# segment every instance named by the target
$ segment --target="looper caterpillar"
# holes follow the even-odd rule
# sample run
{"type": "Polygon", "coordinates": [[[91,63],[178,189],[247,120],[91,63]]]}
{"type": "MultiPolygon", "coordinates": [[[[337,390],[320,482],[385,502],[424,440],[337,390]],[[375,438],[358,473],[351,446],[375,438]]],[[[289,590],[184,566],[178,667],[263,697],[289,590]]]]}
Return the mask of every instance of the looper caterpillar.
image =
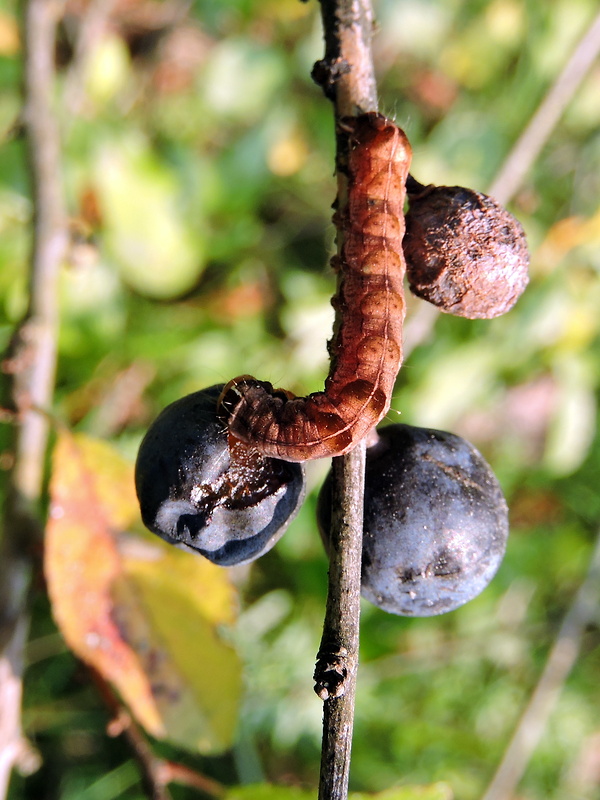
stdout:
{"type": "Polygon", "coordinates": [[[301,461],[347,453],[388,412],[395,380],[402,360],[402,328],[405,310],[403,283],[405,264],[403,252],[405,184],[410,165],[411,149],[405,134],[390,120],[375,112],[343,120],[343,129],[349,133],[348,174],[348,202],[343,210],[336,213],[338,228],[343,239],[340,254],[331,260],[338,275],[338,288],[332,303],[336,311],[333,339],[329,343],[331,367],[323,390],[300,398],[247,375],[236,377],[226,385],[219,400],[219,409],[225,414],[231,435],[255,447],[265,455],[292,461],[301,461]]]}

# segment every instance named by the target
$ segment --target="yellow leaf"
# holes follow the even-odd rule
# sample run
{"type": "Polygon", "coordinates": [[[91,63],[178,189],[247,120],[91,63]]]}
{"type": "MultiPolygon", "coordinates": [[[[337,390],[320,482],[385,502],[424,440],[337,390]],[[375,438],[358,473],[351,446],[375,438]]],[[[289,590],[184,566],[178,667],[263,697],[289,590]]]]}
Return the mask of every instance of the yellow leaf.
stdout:
{"type": "Polygon", "coordinates": [[[89,97],[98,104],[104,104],[115,96],[126,84],[130,68],[130,59],[126,44],[121,37],[114,35],[104,36],[101,42],[91,51],[87,67],[86,82],[86,89],[89,97]]]}
{"type": "Polygon", "coordinates": [[[60,433],[54,453],[50,512],[45,551],[45,570],[55,619],[71,649],[113,684],[138,721],[154,736],[171,739],[190,749],[205,752],[221,750],[230,744],[236,721],[241,689],[241,668],[235,651],[219,637],[218,626],[233,622],[235,614],[235,592],[225,571],[190,553],[182,552],[158,540],[122,533],[139,515],[133,484],[133,469],[107,444],[86,437],[60,433]]]}
{"type": "Polygon", "coordinates": [[[114,448],[104,441],[82,436],[71,437],[72,447],[70,451],[71,458],[65,464],[68,470],[77,464],[81,469],[81,479],[90,482],[88,488],[93,494],[103,517],[113,529],[126,529],[139,517],[139,513],[131,464],[122,457],[114,448]]]}
{"type": "Polygon", "coordinates": [[[11,57],[17,54],[20,49],[20,40],[17,20],[2,9],[0,12],[0,56],[11,57]]]}
{"type": "Polygon", "coordinates": [[[204,752],[227,747],[236,723],[241,690],[240,665],[232,650],[217,634],[216,625],[233,622],[234,608],[231,585],[225,580],[225,571],[203,559],[159,541],[146,546],[145,552],[139,547],[121,549],[123,560],[123,576],[113,586],[113,595],[119,615],[119,625],[123,636],[138,653],[153,687],[153,693],[169,738],[188,748],[204,752]]]}
{"type": "Polygon", "coordinates": [[[141,723],[156,736],[165,735],[152,695],[151,689],[135,652],[123,641],[113,617],[113,606],[110,594],[111,586],[120,571],[120,562],[114,539],[110,509],[101,498],[100,482],[90,468],[90,452],[86,452],[84,442],[62,433],[55,448],[53,477],[51,483],[51,504],[45,551],[45,570],[54,616],[67,642],[77,655],[100,672],[104,678],[114,684],[141,723]]]}
{"type": "Polygon", "coordinates": [[[571,217],[561,219],[550,228],[545,238],[534,257],[533,271],[538,274],[549,274],[574,248],[587,244],[597,244],[600,240],[600,209],[589,218],[571,217]]]}

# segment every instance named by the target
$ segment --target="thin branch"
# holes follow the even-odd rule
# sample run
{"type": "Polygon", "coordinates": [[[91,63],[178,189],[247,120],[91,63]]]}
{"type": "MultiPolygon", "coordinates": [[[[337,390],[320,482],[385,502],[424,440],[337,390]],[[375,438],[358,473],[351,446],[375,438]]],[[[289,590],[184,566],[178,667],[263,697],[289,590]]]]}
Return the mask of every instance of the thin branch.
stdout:
{"type": "MultiPolygon", "coordinates": [[[[359,639],[364,480],[366,447],[364,441],[345,456],[333,459],[332,513],[328,594],[323,633],[315,670],[315,691],[324,701],[323,732],[319,789],[319,800],[346,800],[348,791],[359,639]]],[[[314,66],[313,76],[334,103],[336,118],[377,110],[377,96],[371,49],[373,15],[370,0],[321,0],[325,45],[325,58],[314,66]]],[[[338,209],[342,211],[347,201],[347,187],[343,161],[345,149],[338,138],[337,164],[338,192],[338,209]]],[[[338,250],[342,244],[342,231],[338,235],[338,250]]]]}
{"type": "Polygon", "coordinates": [[[169,761],[155,755],[143,731],[120,701],[111,686],[100,673],[90,668],[89,672],[103,701],[114,718],[107,728],[108,735],[115,737],[121,735],[126,739],[139,767],[144,791],[150,800],[170,800],[171,796],[167,788],[169,783],[178,783],[198,790],[212,798],[221,798],[225,796],[225,786],[186,766],[169,761]]]}
{"type": "Polygon", "coordinates": [[[13,465],[9,476],[0,547],[0,751],[0,799],[6,796],[13,766],[32,770],[35,765],[21,757],[30,751],[22,738],[20,716],[23,651],[28,630],[27,602],[34,548],[41,536],[39,501],[42,493],[48,426],[46,417],[34,409],[48,408],[52,398],[56,360],[58,317],[58,271],[66,249],[67,233],[60,174],[60,150],[58,129],[52,107],[54,84],[54,50],[56,26],[63,4],[52,0],[29,0],[24,7],[24,40],[25,44],[23,125],[27,142],[32,191],[34,225],[29,283],[29,306],[24,319],[15,332],[8,352],[2,362],[3,404],[12,408],[18,421],[13,442],[13,465]]]}
{"type": "Polygon", "coordinates": [[[171,800],[171,795],[167,788],[168,781],[163,770],[164,761],[155,756],[149,744],[138,725],[123,707],[119,707],[117,716],[108,728],[108,733],[113,736],[122,735],[127,741],[138,765],[144,794],[151,800],[171,800]]]}
{"type": "Polygon", "coordinates": [[[560,117],[600,52],[600,11],[576,46],[571,56],[509,154],[489,190],[490,194],[502,204],[507,204],[518,190],[526,174],[534,163],[560,117]]]}
{"type": "MultiPolygon", "coordinates": [[[[518,191],[527,173],[531,169],[565,109],[600,52],[600,12],[594,19],[576,46],[571,56],[553,83],[547,94],[501,165],[495,178],[487,191],[492,196],[503,205],[508,204],[518,191]]],[[[407,322],[405,329],[404,355],[405,359],[414,348],[430,338],[440,313],[437,309],[428,306],[427,310],[416,312],[407,322]]]]}
{"type": "Polygon", "coordinates": [[[353,116],[359,113],[377,110],[377,90],[372,57],[371,44],[373,25],[373,13],[370,0],[320,0],[325,43],[325,58],[316,63],[313,72],[313,78],[323,89],[327,97],[334,101],[337,116],[353,116]]]}
{"type": "Polygon", "coordinates": [[[319,790],[319,800],[343,800],[347,799],[353,727],[355,692],[358,663],[362,546],[364,476],[366,450],[364,440],[346,456],[333,459],[332,512],[330,543],[329,583],[325,621],[315,674],[315,690],[324,701],[323,734],[319,790]]]}
{"type": "Polygon", "coordinates": [[[206,795],[212,798],[220,798],[225,797],[227,790],[223,785],[184,765],[169,761],[163,761],[161,765],[162,780],[166,783],[176,783],[196,789],[202,792],[206,795]]]}
{"type": "Polygon", "coordinates": [[[513,795],[542,736],[550,716],[559,699],[562,688],[578,657],[586,626],[596,618],[600,601],[600,536],[599,532],[590,562],[587,574],[564,619],[537,685],[506,750],[501,763],[482,800],[510,800],[513,795]]]}
{"type": "Polygon", "coordinates": [[[47,419],[35,409],[47,407],[52,396],[56,363],[56,345],[59,315],[57,286],[59,270],[66,252],[68,235],[61,177],[59,132],[53,109],[54,81],[54,46],[56,26],[63,4],[52,0],[29,0],[26,6],[25,25],[25,92],[23,118],[31,177],[34,223],[29,292],[29,307],[25,318],[18,331],[8,366],[13,378],[13,400],[15,409],[22,415],[17,434],[16,459],[13,484],[26,500],[37,503],[42,487],[48,424],[47,419]]]}

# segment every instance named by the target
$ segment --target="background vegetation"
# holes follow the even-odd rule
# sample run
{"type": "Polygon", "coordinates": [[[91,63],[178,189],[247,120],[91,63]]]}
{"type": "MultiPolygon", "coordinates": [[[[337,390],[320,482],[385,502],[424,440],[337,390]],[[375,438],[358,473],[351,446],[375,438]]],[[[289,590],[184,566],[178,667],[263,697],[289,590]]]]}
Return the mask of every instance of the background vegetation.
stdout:
{"type": "MultiPolygon", "coordinates": [[[[83,54],[74,46],[87,14],[84,1],[69,0],[61,32],[57,102],[63,134],[63,168],[73,242],[61,279],[60,357],[54,412],[69,428],[108,441],[130,462],[150,421],[166,404],[191,391],[248,372],[303,394],[320,388],[327,369],[326,341],[331,334],[333,157],[332,112],[309,74],[323,50],[318,5],[290,0],[195,0],[184,7],[168,0],[116,0],[83,54]]],[[[600,65],[595,64],[510,204],[527,231],[532,254],[531,285],[514,310],[500,320],[475,322],[434,315],[420,300],[409,299],[406,358],[389,419],[450,430],[471,440],[494,466],[509,501],[512,531],[506,559],[492,584],[476,601],[446,616],[429,619],[398,619],[364,603],[351,788],[372,793],[399,784],[444,781],[460,800],[481,798],[538,679],[565,614],[584,579],[600,523],[600,448],[597,429],[600,365],[600,146],[599,119],[600,65]]],[[[487,0],[377,0],[378,33],[374,41],[382,109],[405,128],[414,146],[414,175],[423,183],[461,184],[485,191],[596,11],[592,0],[487,0]]],[[[159,741],[156,750],[226,784],[268,782],[310,788],[317,784],[322,703],[312,694],[311,677],[322,625],[327,565],[314,520],[316,493],[329,465],[309,464],[310,496],[277,548],[248,568],[228,571],[238,607],[224,634],[240,656],[244,683],[234,740],[221,754],[214,739],[193,754],[159,741]]],[[[105,735],[110,713],[55,627],[41,579],[34,607],[25,686],[24,728],[42,756],[42,767],[29,778],[14,777],[9,798],[82,800],[143,797],[136,766],[123,740],[105,735]]],[[[597,619],[585,629],[579,655],[519,789],[522,800],[591,800],[600,796],[600,644],[597,619]]],[[[24,147],[17,128],[21,53],[16,3],[4,0],[0,12],[0,323],[2,347],[24,310],[31,213],[24,147]]],[[[201,682],[216,679],[206,666],[190,632],[189,649],[201,682]]],[[[173,797],[199,796],[194,789],[176,787],[173,797]]]]}

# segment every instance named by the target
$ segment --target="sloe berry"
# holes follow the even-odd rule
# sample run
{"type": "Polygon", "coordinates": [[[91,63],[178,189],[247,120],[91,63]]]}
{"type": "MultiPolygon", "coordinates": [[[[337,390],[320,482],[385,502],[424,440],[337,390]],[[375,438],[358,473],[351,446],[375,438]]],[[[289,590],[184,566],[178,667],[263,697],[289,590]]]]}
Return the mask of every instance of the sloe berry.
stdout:
{"type": "Polygon", "coordinates": [[[150,427],[140,446],[136,464],[135,481],[143,522],[151,531],[167,541],[202,554],[212,562],[224,566],[247,563],[267,552],[278,541],[301,506],[306,491],[302,465],[264,457],[256,450],[229,436],[225,422],[217,413],[217,401],[224,385],[216,385],[181,398],[165,408],[150,427]]]}
{"type": "MultiPolygon", "coordinates": [[[[508,534],[508,509],[498,482],[488,464],[477,450],[464,439],[451,433],[394,423],[379,430],[377,443],[367,449],[362,568],[362,592],[364,597],[387,612],[408,616],[430,616],[453,610],[476,596],[488,585],[502,561],[508,534]]],[[[331,473],[321,489],[318,505],[319,524],[326,547],[329,535],[331,492],[331,473]]]]}

